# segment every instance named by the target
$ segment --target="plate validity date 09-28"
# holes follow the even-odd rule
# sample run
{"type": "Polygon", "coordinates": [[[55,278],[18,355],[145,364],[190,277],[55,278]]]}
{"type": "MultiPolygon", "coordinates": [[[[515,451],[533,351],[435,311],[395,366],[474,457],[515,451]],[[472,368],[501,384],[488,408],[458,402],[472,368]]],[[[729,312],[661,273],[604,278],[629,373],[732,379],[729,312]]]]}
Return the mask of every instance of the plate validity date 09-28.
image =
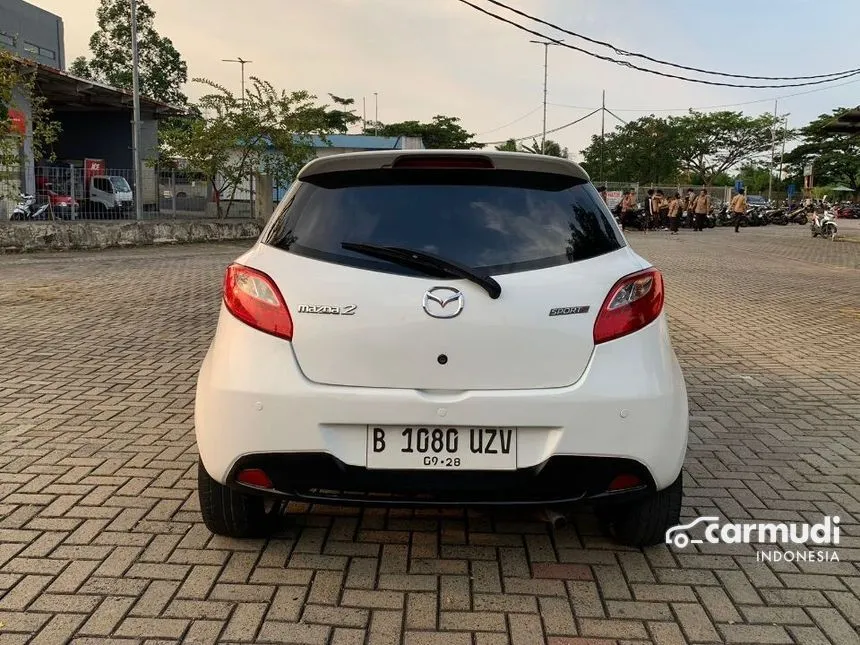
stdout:
{"type": "Polygon", "coordinates": [[[397,469],[412,470],[435,469],[481,470],[516,470],[516,428],[442,427],[369,426],[367,430],[367,468],[372,469],[397,469]]]}

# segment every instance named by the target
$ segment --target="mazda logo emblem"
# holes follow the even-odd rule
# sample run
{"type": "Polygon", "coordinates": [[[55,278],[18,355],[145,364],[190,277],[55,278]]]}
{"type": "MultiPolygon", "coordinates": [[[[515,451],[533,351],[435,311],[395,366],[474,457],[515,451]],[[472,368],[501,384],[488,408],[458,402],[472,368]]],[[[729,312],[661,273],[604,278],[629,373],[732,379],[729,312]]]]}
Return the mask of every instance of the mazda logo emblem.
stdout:
{"type": "Polygon", "coordinates": [[[463,309],[464,305],[464,297],[463,293],[453,287],[438,286],[432,288],[425,292],[423,299],[423,309],[431,317],[443,319],[453,318],[459,315],[463,309]]]}

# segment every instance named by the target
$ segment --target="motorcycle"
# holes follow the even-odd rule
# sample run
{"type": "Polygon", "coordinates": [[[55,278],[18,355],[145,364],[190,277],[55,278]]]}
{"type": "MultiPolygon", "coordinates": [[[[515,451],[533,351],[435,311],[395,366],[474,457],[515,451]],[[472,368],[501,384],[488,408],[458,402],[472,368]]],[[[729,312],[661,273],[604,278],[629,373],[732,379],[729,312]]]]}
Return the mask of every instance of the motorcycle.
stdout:
{"type": "Polygon", "coordinates": [[[785,213],[784,209],[773,209],[775,210],[766,211],[765,214],[770,223],[777,225],[783,226],[788,224],[788,218],[785,213]]]}
{"type": "Polygon", "coordinates": [[[648,216],[646,211],[640,208],[635,211],[625,213],[621,218],[621,222],[625,229],[633,228],[642,231],[649,227],[648,216]]]}
{"type": "Polygon", "coordinates": [[[723,205],[719,211],[716,216],[716,221],[717,225],[722,226],[728,226],[733,224],[733,218],[730,212],[729,214],[728,205],[723,205]]]}
{"type": "Polygon", "coordinates": [[[835,240],[838,228],[836,221],[836,217],[832,210],[827,210],[822,213],[815,212],[810,226],[813,238],[817,237],[828,238],[835,240]]]}
{"type": "Polygon", "coordinates": [[[753,207],[747,210],[747,217],[749,226],[764,226],[770,223],[763,207],[753,207]]]}
{"type": "Polygon", "coordinates": [[[789,222],[804,225],[808,223],[808,216],[807,211],[805,207],[802,206],[786,214],[789,222]]]}
{"type": "Polygon", "coordinates": [[[37,207],[37,199],[35,195],[27,194],[20,194],[21,201],[15,207],[12,214],[11,219],[16,221],[35,220],[47,219],[46,215],[49,208],[49,203],[37,207]]]}

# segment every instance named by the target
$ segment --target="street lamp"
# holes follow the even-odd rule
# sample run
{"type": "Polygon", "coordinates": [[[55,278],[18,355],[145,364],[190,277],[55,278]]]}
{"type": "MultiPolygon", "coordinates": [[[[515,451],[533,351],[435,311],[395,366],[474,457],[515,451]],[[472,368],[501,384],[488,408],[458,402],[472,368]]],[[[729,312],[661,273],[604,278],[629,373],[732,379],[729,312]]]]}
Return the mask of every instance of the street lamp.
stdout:
{"type": "Polygon", "coordinates": [[[235,63],[240,64],[241,68],[241,88],[242,104],[244,108],[245,102],[245,74],[244,69],[246,64],[252,63],[254,61],[245,60],[240,57],[235,58],[237,59],[222,59],[222,62],[235,63]]]}
{"type": "Polygon", "coordinates": [[[785,146],[787,135],[787,127],[788,117],[791,113],[787,113],[780,116],[783,122],[783,128],[782,149],[780,158],[779,173],[779,178],[782,182],[783,163],[785,151],[785,146]]]}
{"type": "MultiPolygon", "coordinates": [[[[772,138],[771,161],[769,171],[768,202],[772,199],[772,194],[773,176],[777,125],[781,122],[788,123],[784,121],[789,115],[791,113],[787,113],[777,116],[776,104],[775,103],[774,116],[774,122],[772,126],[772,138]]],[[[787,125],[784,125],[784,134],[782,144],[782,153],[784,156],[785,138],[785,134],[787,129],[787,125]]],[[[781,181],[782,167],[782,158],[780,158],[780,166],[779,177],[781,181]]]]}
{"type": "Polygon", "coordinates": [[[541,154],[545,154],[546,128],[547,100],[548,59],[548,47],[551,45],[560,45],[563,41],[559,40],[554,42],[545,41],[529,40],[530,43],[543,45],[545,49],[544,64],[544,78],[543,101],[543,122],[541,146],[541,154]]]}

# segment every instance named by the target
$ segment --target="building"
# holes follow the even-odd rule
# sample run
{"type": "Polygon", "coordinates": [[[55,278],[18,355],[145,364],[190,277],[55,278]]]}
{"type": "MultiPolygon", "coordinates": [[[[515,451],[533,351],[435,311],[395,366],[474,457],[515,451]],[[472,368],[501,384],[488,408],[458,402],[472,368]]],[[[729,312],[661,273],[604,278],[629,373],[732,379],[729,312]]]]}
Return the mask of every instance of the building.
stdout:
{"type": "Polygon", "coordinates": [[[317,157],[320,157],[350,152],[355,152],[396,149],[424,149],[423,140],[419,137],[407,137],[403,136],[393,137],[353,134],[337,134],[328,136],[326,141],[319,137],[314,136],[313,143],[317,157]]]}
{"type": "MultiPolygon", "coordinates": [[[[18,96],[9,111],[18,115],[25,129],[20,168],[1,169],[6,185],[4,195],[18,192],[35,193],[43,181],[73,192],[75,198],[83,196],[85,159],[97,160],[107,174],[124,176],[130,185],[134,183],[132,145],[133,98],[132,93],[71,75],[58,69],[23,59],[21,65],[35,67],[38,90],[45,98],[52,112],[51,118],[59,122],[61,129],[59,140],[52,145],[56,161],[49,164],[40,159],[34,159],[30,145],[32,130],[30,107],[26,97],[18,96]]],[[[144,161],[156,156],[158,145],[158,121],[163,118],[183,114],[181,109],[141,96],[141,155],[144,161]]],[[[145,208],[157,206],[159,197],[156,170],[144,162],[140,192],[145,208]]],[[[8,199],[0,199],[0,220],[9,218],[14,203],[8,199]]]]}
{"type": "Polygon", "coordinates": [[[60,70],[65,70],[64,28],[62,18],[22,0],[0,0],[0,46],[13,52],[20,57],[60,70]]]}

